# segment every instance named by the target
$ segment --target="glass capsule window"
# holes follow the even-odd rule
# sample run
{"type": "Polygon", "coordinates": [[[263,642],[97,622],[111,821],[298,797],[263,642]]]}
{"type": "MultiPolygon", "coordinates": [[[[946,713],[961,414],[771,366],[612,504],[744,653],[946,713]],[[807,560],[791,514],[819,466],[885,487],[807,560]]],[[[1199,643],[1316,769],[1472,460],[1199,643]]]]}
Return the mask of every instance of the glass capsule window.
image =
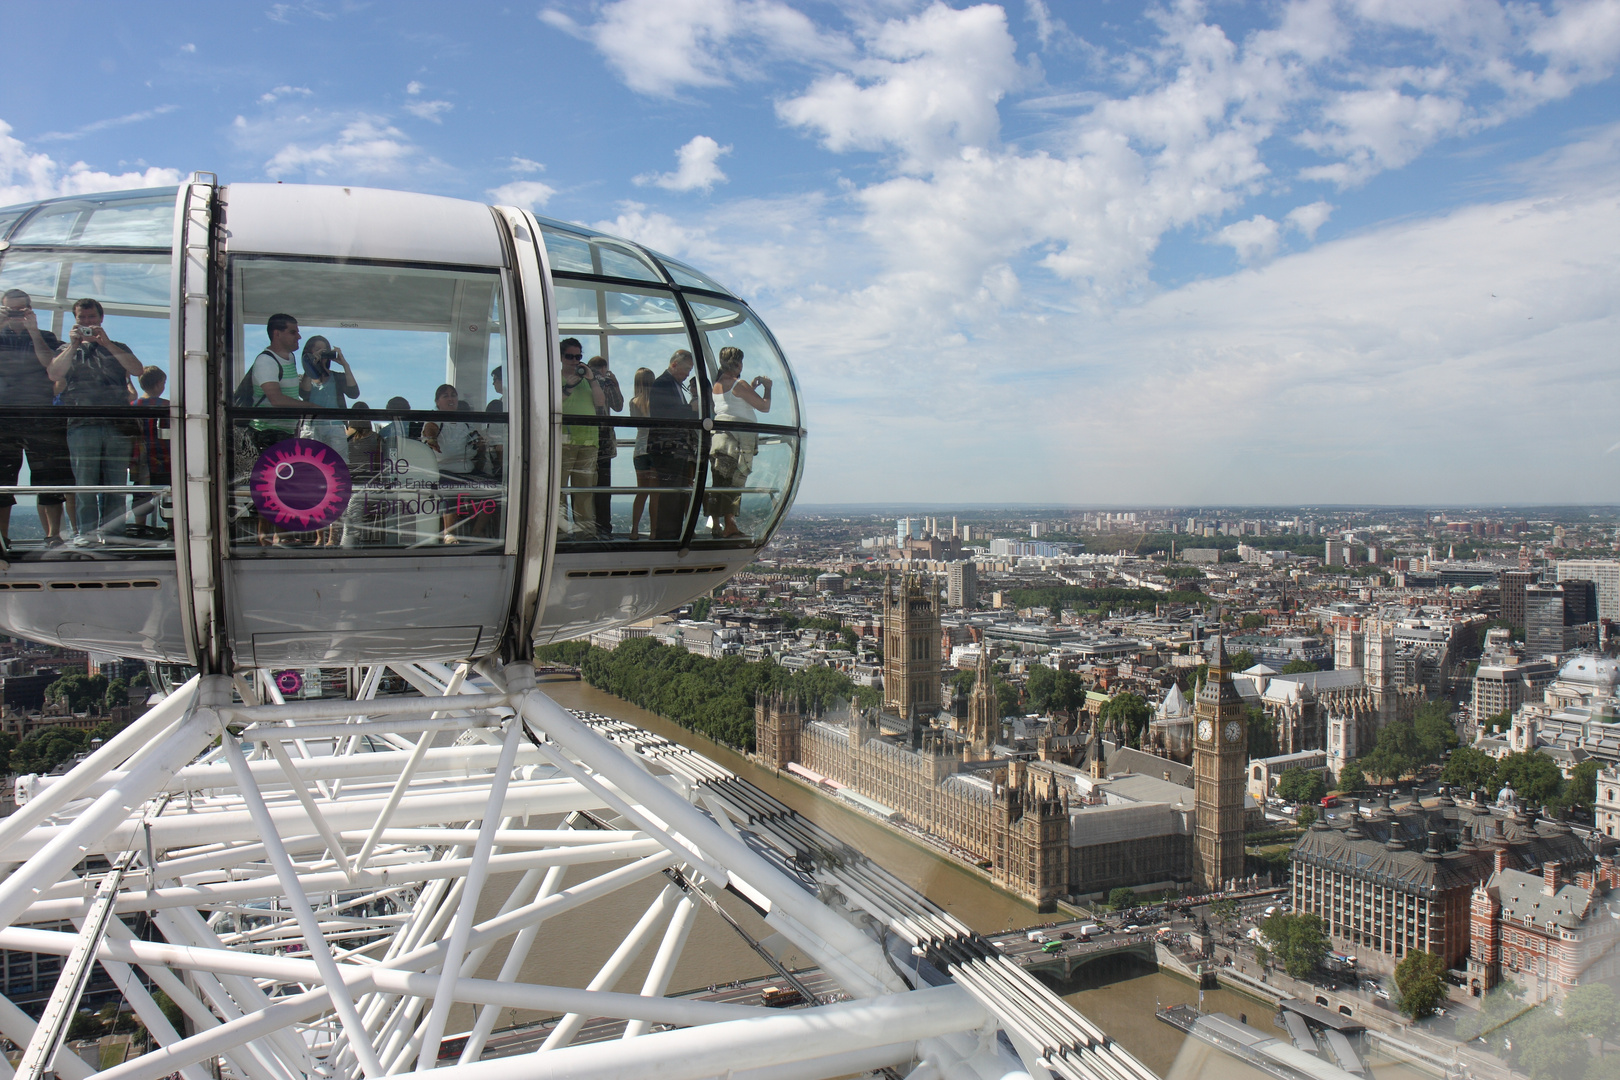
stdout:
{"type": "Polygon", "coordinates": [[[552,270],[559,334],[556,424],[561,478],[556,517],[560,550],[613,550],[627,544],[711,547],[758,545],[767,536],[786,507],[799,469],[798,410],[790,375],[769,334],[744,305],[725,296],[724,287],[682,263],[550,223],[542,229],[552,270]],[[650,279],[654,257],[675,287],[639,286],[628,282],[650,279]]]}
{"type": "Polygon", "coordinates": [[[542,221],[541,232],[553,273],[586,275],[660,284],[664,283],[663,275],[650,259],[635,247],[617,239],[582,233],[556,222],[542,221]]]}
{"type": "Polygon", "coordinates": [[[0,210],[0,236],[8,242],[0,256],[0,435],[0,531],[9,559],[169,557],[172,550],[172,414],[168,397],[169,285],[176,188],[84,196],[0,210]]]}
{"type": "Polygon", "coordinates": [[[507,361],[505,293],[498,272],[465,268],[428,268],[287,258],[237,256],[231,261],[232,345],[230,371],[231,476],[228,500],[235,555],[288,556],[339,547],[349,553],[504,550],[510,501],[505,373],[507,361]]]}

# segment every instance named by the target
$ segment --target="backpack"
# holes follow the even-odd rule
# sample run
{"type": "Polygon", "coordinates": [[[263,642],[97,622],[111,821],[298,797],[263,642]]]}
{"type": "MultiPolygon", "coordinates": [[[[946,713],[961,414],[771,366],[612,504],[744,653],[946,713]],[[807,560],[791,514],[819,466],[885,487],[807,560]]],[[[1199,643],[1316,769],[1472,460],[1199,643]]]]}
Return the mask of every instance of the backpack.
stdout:
{"type": "MultiPolygon", "coordinates": [[[[256,407],[262,399],[262,391],[251,381],[253,366],[251,363],[232,395],[230,405],[236,408],[247,409],[256,407]]],[[[285,371],[286,364],[291,361],[283,361],[272,353],[270,354],[277,362],[280,370],[285,371]]],[[[269,350],[264,350],[258,355],[263,356],[269,350]]],[[[254,363],[258,360],[256,355],[254,363]]]]}
{"type": "Polygon", "coordinates": [[[256,388],[251,381],[251,367],[244,375],[233,393],[229,403],[232,407],[246,409],[253,407],[256,388]]]}

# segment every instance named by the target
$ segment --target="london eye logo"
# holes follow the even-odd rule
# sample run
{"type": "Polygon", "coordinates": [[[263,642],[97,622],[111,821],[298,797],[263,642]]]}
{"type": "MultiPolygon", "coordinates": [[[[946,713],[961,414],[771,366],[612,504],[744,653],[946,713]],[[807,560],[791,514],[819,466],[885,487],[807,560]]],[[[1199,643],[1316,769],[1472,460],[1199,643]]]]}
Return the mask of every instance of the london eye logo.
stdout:
{"type": "Polygon", "coordinates": [[[257,459],[250,474],[250,488],[256,509],[261,516],[283,529],[314,530],[335,521],[348,505],[352,491],[350,471],[344,458],[323,442],[295,437],[275,443],[264,450],[257,459]]]}

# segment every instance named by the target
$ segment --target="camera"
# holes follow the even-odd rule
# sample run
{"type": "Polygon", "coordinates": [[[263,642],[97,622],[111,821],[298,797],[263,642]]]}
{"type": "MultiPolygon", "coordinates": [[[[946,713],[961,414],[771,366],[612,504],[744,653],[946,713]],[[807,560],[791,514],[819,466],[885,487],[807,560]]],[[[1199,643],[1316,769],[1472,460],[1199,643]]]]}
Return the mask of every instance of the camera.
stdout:
{"type": "Polygon", "coordinates": [[[318,358],[323,361],[329,363],[337,358],[337,353],[336,349],[327,349],[322,351],[318,354],[318,358]]]}
{"type": "Polygon", "coordinates": [[[584,379],[589,373],[588,365],[583,364],[577,364],[574,374],[576,378],[584,379]]]}

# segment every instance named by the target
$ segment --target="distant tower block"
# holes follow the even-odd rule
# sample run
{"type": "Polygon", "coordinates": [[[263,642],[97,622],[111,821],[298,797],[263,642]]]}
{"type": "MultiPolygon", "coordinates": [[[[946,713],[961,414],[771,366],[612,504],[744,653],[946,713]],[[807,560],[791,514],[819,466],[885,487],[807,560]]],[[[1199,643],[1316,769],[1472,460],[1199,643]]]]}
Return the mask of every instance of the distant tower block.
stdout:
{"type": "Polygon", "coordinates": [[[1231,671],[1223,640],[1217,639],[1216,650],[1209,667],[1207,680],[1197,695],[1195,710],[1194,767],[1195,841],[1195,878],[1207,892],[1222,889],[1227,881],[1244,876],[1244,783],[1247,760],[1247,726],[1243,703],[1231,678],[1231,671]]]}
{"type": "Polygon", "coordinates": [[[920,577],[908,574],[903,576],[897,592],[892,581],[886,582],[883,613],[884,649],[884,709],[902,717],[937,715],[940,708],[940,653],[941,635],[939,598],[930,578],[926,584],[920,577]]]}

